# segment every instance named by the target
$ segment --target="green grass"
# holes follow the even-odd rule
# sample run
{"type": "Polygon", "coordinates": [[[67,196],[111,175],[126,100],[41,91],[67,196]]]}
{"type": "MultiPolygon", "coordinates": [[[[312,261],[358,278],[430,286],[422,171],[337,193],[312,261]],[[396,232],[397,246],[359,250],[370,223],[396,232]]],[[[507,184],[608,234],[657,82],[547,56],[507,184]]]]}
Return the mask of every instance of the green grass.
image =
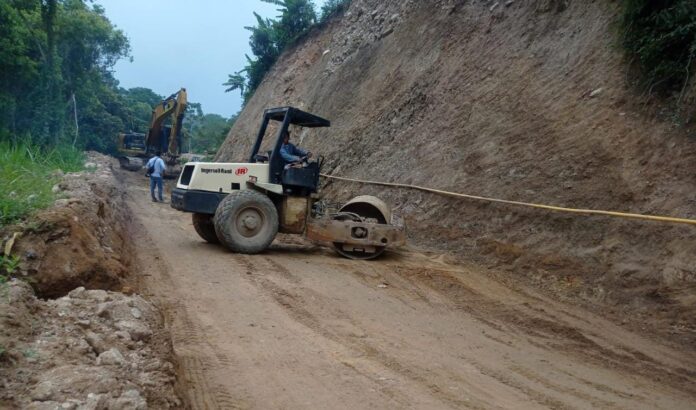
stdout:
{"type": "Polygon", "coordinates": [[[57,170],[64,172],[74,172],[84,169],[84,153],[70,147],[42,148],[27,144],[13,145],[9,143],[0,143],[0,226],[17,222],[30,215],[37,210],[49,206],[56,197],[51,188],[60,180],[57,170]]]}

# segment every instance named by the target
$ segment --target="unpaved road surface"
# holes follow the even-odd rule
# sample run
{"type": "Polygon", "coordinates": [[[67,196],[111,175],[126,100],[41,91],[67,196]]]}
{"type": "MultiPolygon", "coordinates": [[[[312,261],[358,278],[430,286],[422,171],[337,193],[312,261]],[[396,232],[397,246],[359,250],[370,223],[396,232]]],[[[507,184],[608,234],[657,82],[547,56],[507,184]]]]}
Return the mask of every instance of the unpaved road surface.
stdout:
{"type": "Polygon", "coordinates": [[[132,239],[137,249],[143,285],[150,298],[164,307],[172,334],[182,394],[192,408],[289,408],[422,408],[612,408],[687,409],[696,406],[696,357],[634,334],[579,308],[554,302],[528,289],[506,286],[480,268],[452,264],[446,256],[402,250],[375,261],[351,261],[293,237],[279,238],[268,252],[255,256],[233,254],[202,241],[192,228],[190,215],[177,212],[165,204],[150,202],[143,176],[120,173],[128,188],[129,204],[134,214],[132,239]]]}

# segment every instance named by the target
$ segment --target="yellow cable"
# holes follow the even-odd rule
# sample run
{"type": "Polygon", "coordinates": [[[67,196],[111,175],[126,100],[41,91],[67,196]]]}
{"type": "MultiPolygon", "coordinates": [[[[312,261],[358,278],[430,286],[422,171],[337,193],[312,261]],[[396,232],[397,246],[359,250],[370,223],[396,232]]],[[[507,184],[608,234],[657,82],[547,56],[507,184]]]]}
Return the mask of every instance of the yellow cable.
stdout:
{"type": "Polygon", "coordinates": [[[394,187],[419,190],[447,196],[459,197],[490,202],[501,203],[543,209],[562,212],[590,215],[600,215],[654,221],[683,224],[696,225],[696,220],[692,219],[680,218],[664,216],[649,215],[610,211],[587,209],[579,209],[532,203],[499,199],[458,193],[407,184],[362,180],[335,176],[324,174],[320,175],[326,178],[365,184],[394,187]]]}

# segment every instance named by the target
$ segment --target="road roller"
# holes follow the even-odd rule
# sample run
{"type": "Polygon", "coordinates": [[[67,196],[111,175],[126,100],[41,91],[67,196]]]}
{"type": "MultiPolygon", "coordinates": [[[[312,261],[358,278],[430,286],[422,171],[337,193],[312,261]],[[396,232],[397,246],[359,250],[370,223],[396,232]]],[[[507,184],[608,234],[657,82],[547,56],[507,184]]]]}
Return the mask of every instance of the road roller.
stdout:
{"type": "Polygon", "coordinates": [[[340,255],[352,259],[372,259],[378,257],[389,247],[396,247],[405,244],[405,229],[402,219],[393,213],[385,202],[373,196],[357,196],[341,206],[319,198],[319,184],[323,158],[312,159],[310,154],[293,163],[286,162],[280,154],[284,136],[291,126],[298,128],[330,127],[330,121],[293,107],[265,109],[262,122],[247,162],[237,163],[209,162],[194,162],[185,164],[171,195],[171,206],[180,211],[192,213],[193,227],[202,239],[210,243],[221,244],[232,252],[248,254],[260,253],[268,248],[278,232],[302,235],[311,240],[333,247],[340,255]],[[266,131],[277,134],[268,151],[260,153],[266,131]]]}

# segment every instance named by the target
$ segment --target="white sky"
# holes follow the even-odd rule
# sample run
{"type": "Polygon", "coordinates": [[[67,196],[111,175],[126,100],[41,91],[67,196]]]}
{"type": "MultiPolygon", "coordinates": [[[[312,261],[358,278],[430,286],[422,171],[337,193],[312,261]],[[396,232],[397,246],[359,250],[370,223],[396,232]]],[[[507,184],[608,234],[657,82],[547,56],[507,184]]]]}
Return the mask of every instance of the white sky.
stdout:
{"type": "MultiPolygon", "coordinates": [[[[106,10],[106,15],[118,29],[122,29],[130,40],[133,63],[126,60],[119,61],[115,67],[115,75],[123,88],[147,87],[166,97],[182,87],[187,88],[189,101],[201,103],[204,113],[216,113],[228,117],[240,110],[242,101],[239,91],[225,93],[223,84],[231,73],[241,70],[245,64],[245,53],[251,55],[248,43],[250,32],[242,27],[255,25],[254,11],[265,17],[273,18],[279,15],[277,6],[254,0],[95,0],[106,10]]],[[[318,9],[326,0],[315,0],[318,9]]]]}

